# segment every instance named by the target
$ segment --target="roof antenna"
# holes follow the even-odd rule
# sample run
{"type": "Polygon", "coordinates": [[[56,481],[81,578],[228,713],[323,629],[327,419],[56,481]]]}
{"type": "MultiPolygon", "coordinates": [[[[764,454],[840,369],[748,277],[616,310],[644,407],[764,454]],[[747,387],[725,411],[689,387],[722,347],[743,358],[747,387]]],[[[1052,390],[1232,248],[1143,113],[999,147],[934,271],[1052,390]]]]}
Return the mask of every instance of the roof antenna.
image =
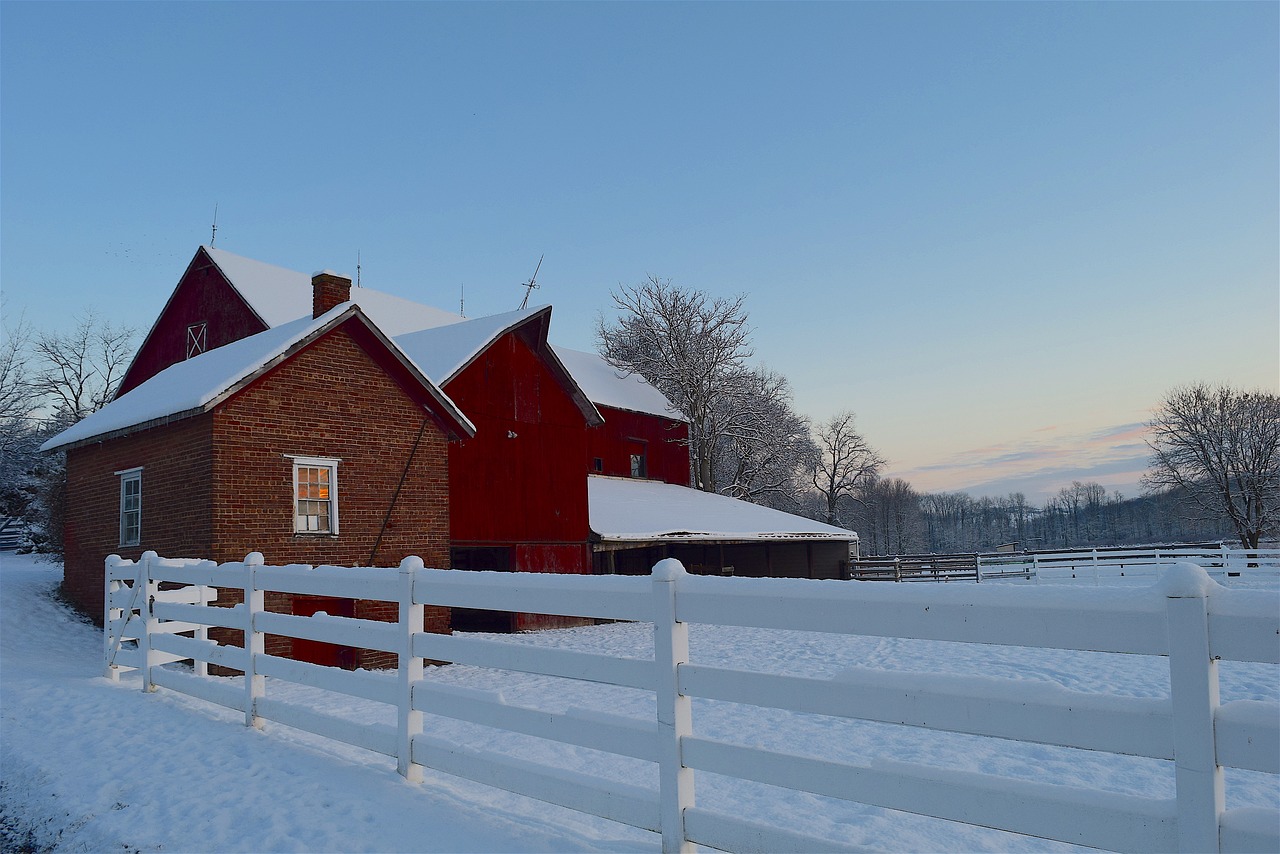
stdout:
{"type": "Polygon", "coordinates": [[[360,281],[361,279],[361,267],[360,252],[358,249],[357,254],[357,262],[356,269],[357,273],[356,282],[356,286],[357,288],[361,287],[360,281]]]}
{"type": "Polygon", "coordinates": [[[544,253],[540,258],[534,273],[530,280],[527,283],[523,283],[526,288],[526,292],[523,300],[518,310],[523,310],[527,308],[527,305],[531,292],[539,287],[536,282],[536,278],[537,274],[540,270],[540,266],[545,255],[544,253]]]}
{"type": "Polygon", "coordinates": [[[460,285],[460,308],[459,313],[461,317],[465,318],[465,283],[460,285]]]}
{"type": "Polygon", "coordinates": [[[211,249],[216,241],[216,233],[218,228],[217,223],[217,218],[218,204],[215,202],[215,210],[213,219],[211,240],[210,244],[211,249]]]}

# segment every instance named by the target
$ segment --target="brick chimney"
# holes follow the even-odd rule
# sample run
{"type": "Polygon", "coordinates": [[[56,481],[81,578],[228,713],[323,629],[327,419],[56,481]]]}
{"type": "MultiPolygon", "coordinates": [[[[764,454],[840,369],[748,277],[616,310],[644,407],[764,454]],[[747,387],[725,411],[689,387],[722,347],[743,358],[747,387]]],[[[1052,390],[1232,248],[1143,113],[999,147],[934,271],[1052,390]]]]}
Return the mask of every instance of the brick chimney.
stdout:
{"type": "Polygon", "coordinates": [[[339,304],[349,301],[352,281],[349,277],[345,277],[329,270],[314,273],[312,278],[313,294],[313,319],[320,316],[339,304]]]}

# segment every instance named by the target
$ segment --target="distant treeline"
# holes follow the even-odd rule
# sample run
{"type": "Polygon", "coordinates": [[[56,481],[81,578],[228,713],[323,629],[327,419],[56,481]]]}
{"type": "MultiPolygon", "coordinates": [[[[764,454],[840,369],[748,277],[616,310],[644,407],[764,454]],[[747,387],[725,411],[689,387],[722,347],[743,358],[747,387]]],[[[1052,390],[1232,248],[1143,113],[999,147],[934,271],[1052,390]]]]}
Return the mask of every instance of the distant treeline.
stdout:
{"type": "Polygon", "coordinates": [[[850,501],[846,507],[848,523],[859,533],[863,556],[932,553],[985,552],[1016,542],[1021,549],[1056,549],[1082,547],[1224,540],[1237,546],[1231,527],[1222,521],[1209,521],[1190,515],[1174,493],[1168,492],[1129,499],[1094,482],[1075,482],[1042,504],[1031,504],[1021,492],[1001,497],[975,497],[963,492],[922,494],[900,479],[878,480],[859,492],[860,501],[850,501]]]}

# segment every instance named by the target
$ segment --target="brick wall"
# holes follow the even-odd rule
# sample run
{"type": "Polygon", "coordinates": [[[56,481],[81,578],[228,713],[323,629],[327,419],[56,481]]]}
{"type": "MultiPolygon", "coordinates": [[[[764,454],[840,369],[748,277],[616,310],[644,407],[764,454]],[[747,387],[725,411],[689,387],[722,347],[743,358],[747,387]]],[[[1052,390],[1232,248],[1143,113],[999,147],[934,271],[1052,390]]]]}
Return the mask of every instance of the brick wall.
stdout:
{"type": "MultiPolygon", "coordinates": [[[[97,621],[102,618],[103,560],[112,552],[135,560],[147,549],[166,557],[200,557],[222,562],[242,560],[249,551],[262,551],[268,564],[304,563],[349,566],[395,566],[410,553],[422,557],[427,566],[447,567],[449,548],[448,442],[441,426],[423,414],[422,404],[383,372],[368,354],[339,326],[207,414],[68,452],[69,503],[66,530],[66,589],[73,602],[97,621]],[[293,462],[286,454],[339,458],[337,482],[339,530],[337,536],[294,534],[293,462]],[[142,541],[138,547],[119,546],[119,471],[142,465],[142,541]]],[[[395,620],[395,604],[357,601],[355,617],[395,620]]],[[[426,615],[426,631],[449,632],[448,609],[433,609],[426,615]]],[[[359,667],[395,666],[393,654],[365,652],[355,661],[359,667]]],[[[270,595],[268,609],[288,613],[291,597],[270,595]]],[[[268,653],[290,654],[288,639],[268,638],[268,653]]]]}
{"type": "MultiPolygon", "coordinates": [[[[214,505],[212,560],[241,560],[249,551],[260,551],[269,565],[296,563],[350,566],[397,566],[406,555],[419,555],[427,566],[448,566],[449,534],[448,443],[443,429],[431,418],[425,421],[421,406],[381,370],[368,354],[340,326],[218,407],[213,414],[213,483],[220,500],[214,505]],[[337,536],[294,534],[293,469],[289,454],[339,459],[337,483],[339,529],[337,536]]],[[[355,616],[366,619],[396,620],[394,603],[356,602],[355,616]]],[[[395,655],[365,651],[357,658],[358,667],[395,666],[395,655]]],[[[449,631],[447,609],[434,609],[426,616],[427,630],[449,631]]]]}
{"type": "Polygon", "coordinates": [[[211,473],[211,415],[202,415],[128,436],[69,450],[67,459],[68,501],[64,538],[65,554],[64,589],[70,600],[97,623],[103,619],[104,559],[112,553],[136,561],[144,551],[153,550],[165,557],[208,557],[211,546],[211,495],[207,487],[211,473]],[[115,472],[142,466],[142,537],[139,545],[127,547],[119,545],[120,480],[115,472]]]}

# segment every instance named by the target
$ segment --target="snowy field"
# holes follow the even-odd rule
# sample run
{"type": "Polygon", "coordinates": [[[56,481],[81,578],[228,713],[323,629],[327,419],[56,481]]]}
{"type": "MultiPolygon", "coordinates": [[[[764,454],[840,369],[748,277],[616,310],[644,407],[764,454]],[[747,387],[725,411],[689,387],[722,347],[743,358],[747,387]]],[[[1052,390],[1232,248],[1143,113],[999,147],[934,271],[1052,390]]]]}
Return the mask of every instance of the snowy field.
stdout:
{"type": "MultiPolygon", "coordinates": [[[[167,691],[143,695],[136,674],[116,685],[101,677],[101,632],[53,600],[62,568],[8,553],[0,554],[0,819],[5,848],[69,851],[574,851],[659,850],[658,836],[427,770],[424,784],[409,784],[396,774],[394,760],[267,722],[264,732],[246,729],[241,714],[167,691]]],[[[1159,798],[1174,795],[1171,763],[694,700],[694,723],[698,733],[820,757],[859,761],[896,760],[1159,798]]],[[[1168,667],[1161,658],[692,626],[693,661],[828,678],[855,667],[1035,680],[1078,691],[1152,697],[1168,695],[1168,667]]],[[[883,851],[1048,851],[1067,846],[699,773],[697,803],[710,809],[883,851]]],[[[509,701],[556,711],[573,708],[653,719],[653,698],[645,692],[456,665],[428,670],[429,677],[464,688],[500,692],[509,701]]],[[[428,716],[427,731],[454,741],[656,788],[656,768],[650,764],[428,716]]],[[[646,624],[619,624],[499,639],[644,658],[652,655],[652,633],[646,624]]],[[[390,707],[269,682],[268,694],[361,721],[395,721],[390,707]]],[[[1221,700],[1280,698],[1280,667],[1224,663],[1221,669],[1221,700]]],[[[1280,784],[1275,776],[1227,769],[1227,807],[1260,806],[1280,815],[1280,784]]],[[[1251,582],[1274,588],[1274,579],[1251,582]]]]}

